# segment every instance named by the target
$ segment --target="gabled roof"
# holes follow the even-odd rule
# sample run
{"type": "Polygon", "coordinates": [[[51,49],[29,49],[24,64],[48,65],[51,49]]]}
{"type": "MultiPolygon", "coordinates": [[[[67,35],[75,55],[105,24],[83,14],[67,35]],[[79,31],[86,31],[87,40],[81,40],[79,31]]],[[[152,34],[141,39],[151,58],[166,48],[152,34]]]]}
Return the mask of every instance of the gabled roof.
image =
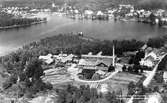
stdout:
{"type": "Polygon", "coordinates": [[[52,54],[49,54],[45,56],[39,56],[39,59],[50,59],[52,56],[52,54]]]}
{"type": "Polygon", "coordinates": [[[148,47],[147,44],[145,44],[140,48],[143,50],[144,50],[148,47]]]}
{"type": "Polygon", "coordinates": [[[98,53],[97,56],[101,56],[103,52],[102,51],[98,53]]]}
{"type": "Polygon", "coordinates": [[[99,60],[96,62],[96,66],[100,65],[98,64],[103,64],[107,66],[108,67],[112,64],[112,60],[99,60]]]}
{"type": "Polygon", "coordinates": [[[55,61],[52,59],[52,54],[49,54],[45,56],[39,56],[39,60],[40,59],[44,60],[45,63],[50,64],[55,61]]]}
{"type": "Polygon", "coordinates": [[[112,59],[110,60],[93,60],[95,61],[91,60],[80,59],[79,63],[78,64],[78,65],[83,66],[97,66],[101,64],[103,64],[108,67],[112,64],[112,59]]]}
{"type": "Polygon", "coordinates": [[[87,15],[92,15],[94,12],[91,10],[85,10],[84,14],[85,13],[87,15]]]}
{"type": "Polygon", "coordinates": [[[153,58],[155,61],[157,58],[157,57],[156,53],[152,52],[148,54],[146,58],[153,58]]]}
{"type": "Polygon", "coordinates": [[[83,59],[80,59],[78,65],[83,66],[95,66],[96,65],[96,61],[92,61],[83,59]]]}
{"type": "Polygon", "coordinates": [[[105,14],[101,11],[98,11],[96,15],[103,15],[105,14]]]}

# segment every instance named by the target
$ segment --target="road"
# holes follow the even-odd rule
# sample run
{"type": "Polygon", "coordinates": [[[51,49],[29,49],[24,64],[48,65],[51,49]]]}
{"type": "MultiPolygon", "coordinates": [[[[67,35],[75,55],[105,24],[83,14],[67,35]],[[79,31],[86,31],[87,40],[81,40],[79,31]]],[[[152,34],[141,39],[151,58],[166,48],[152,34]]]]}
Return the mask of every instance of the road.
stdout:
{"type": "Polygon", "coordinates": [[[77,75],[78,74],[71,74],[74,76],[74,80],[79,82],[86,83],[96,83],[103,82],[111,78],[119,72],[120,71],[115,71],[113,72],[107,77],[103,79],[94,81],[89,81],[80,79],[77,75]]]}
{"type": "Polygon", "coordinates": [[[77,74],[78,74],[78,69],[74,67],[76,67],[75,63],[74,65],[73,65],[67,69],[72,72],[70,72],[70,73],[72,77],[73,80],[84,83],[98,83],[103,82],[111,78],[119,72],[119,70],[117,70],[113,72],[111,72],[109,76],[103,79],[94,81],[92,80],[87,81],[89,80],[83,80],[79,78],[77,74]]]}
{"type": "MultiPolygon", "coordinates": [[[[150,76],[146,76],[148,77],[143,81],[143,86],[148,87],[148,86],[155,75],[158,68],[159,63],[161,62],[163,58],[167,55],[167,53],[165,54],[161,57],[160,56],[160,61],[156,64],[153,70],[149,75],[150,76]]],[[[133,103],[133,101],[135,94],[131,96],[131,98],[126,102],[129,103],[133,103]]]]}
{"type": "Polygon", "coordinates": [[[148,86],[155,75],[157,71],[158,67],[159,64],[162,60],[167,54],[163,55],[161,58],[160,56],[160,61],[156,64],[153,70],[149,75],[143,82],[143,86],[145,87],[149,87],[148,86]]]}

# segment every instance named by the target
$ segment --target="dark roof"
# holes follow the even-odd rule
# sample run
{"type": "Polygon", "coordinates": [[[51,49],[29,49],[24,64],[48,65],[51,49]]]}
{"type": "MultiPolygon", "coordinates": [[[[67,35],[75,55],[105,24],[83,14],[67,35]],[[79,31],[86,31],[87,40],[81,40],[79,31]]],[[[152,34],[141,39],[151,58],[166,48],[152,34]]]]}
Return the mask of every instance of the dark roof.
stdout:
{"type": "Polygon", "coordinates": [[[96,62],[96,66],[100,64],[103,64],[109,67],[112,63],[112,60],[99,60],[96,62]]]}

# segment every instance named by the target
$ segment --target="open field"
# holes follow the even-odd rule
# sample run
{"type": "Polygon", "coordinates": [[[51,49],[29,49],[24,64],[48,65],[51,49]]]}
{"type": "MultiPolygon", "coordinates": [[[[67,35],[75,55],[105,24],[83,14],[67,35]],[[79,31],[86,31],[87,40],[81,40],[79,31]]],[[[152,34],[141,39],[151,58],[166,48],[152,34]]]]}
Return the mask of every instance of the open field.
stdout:
{"type": "Polygon", "coordinates": [[[67,68],[66,67],[62,67],[60,68],[54,68],[43,71],[45,72],[45,78],[44,76],[43,81],[48,82],[49,82],[53,85],[61,84],[60,85],[62,84],[71,82],[72,80],[69,73],[67,72],[67,68]]]}
{"type": "Polygon", "coordinates": [[[109,91],[117,91],[122,90],[124,96],[125,95],[126,95],[128,90],[127,89],[128,84],[131,82],[135,82],[135,83],[139,81],[142,76],[128,73],[122,73],[124,72],[119,73],[104,83],[108,84],[109,88],[109,91]]]}
{"type": "MultiPolygon", "coordinates": [[[[120,72],[118,73],[111,78],[107,80],[102,82],[92,83],[87,83],[87,85],[91,85],[90,86],[95,88],[100,89],[101,85],[106,84],[108,85],[108,91],[118,91],[122,90],[123,95],[126,95],[128,90],[127,88],[129,83],[132,82],[136,83],[137,82],[139,81],[142,76],[128,73],[124,72],[120,72]]],[[[82,85],[86,85],[85,83],[79,82],[75,82],[74,80],[73,84],[76,86],[82,85]]]]}

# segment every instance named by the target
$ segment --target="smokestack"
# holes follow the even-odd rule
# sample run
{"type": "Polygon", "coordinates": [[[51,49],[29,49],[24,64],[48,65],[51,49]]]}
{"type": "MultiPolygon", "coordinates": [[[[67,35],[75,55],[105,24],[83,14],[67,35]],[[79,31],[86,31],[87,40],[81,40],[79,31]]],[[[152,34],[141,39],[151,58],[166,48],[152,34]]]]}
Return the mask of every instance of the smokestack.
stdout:
{"type": "Polygon", "coordinates": [[[114,68],[115,66],[115,51],[114,42],[113,44],[113,52],[112,50],[113,54],[113,63],[112,64],[114,68]]]}

